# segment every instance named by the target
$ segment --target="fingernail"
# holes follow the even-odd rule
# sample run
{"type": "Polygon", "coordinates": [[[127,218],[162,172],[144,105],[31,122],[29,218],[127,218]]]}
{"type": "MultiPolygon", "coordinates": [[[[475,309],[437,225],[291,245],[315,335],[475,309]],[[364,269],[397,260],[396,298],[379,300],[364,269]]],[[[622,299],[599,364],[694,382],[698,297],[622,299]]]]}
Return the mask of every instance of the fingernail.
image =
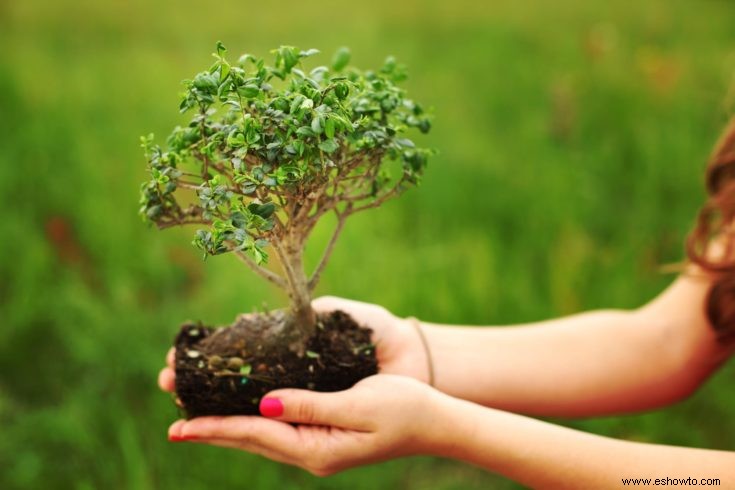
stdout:
{"type": "Polygon", "coordinates": [[[276,398],[263,398],[260,403],[259,408],[261,414],[266,417],[277,417],[282,415],[284,410],[283,405],[280,399],[276,398]]]}
{"type": "Polygon", "coordinates": [[[171,435],[167,438],[172,442],[179,442],[193,440],[197,439],[197,436],[190,435],[186,436],[181,436],[171,435]]]}

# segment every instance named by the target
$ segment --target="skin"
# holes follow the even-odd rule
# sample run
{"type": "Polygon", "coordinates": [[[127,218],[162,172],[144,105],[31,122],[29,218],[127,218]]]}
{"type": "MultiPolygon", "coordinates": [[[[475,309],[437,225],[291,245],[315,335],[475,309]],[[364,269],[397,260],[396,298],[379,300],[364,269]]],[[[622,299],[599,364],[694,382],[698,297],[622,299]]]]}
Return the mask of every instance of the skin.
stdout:
{"type": "MultiPolygon", "coordinates": [[[[381,372],[340,393],[320,393],[290,389],[273,391],[265,397],[280,399],[284,413],[275,417],[207,417],[175,422],[169,429],[170,441],[184,440],[239,449],[303,468],[321,477],[355,466],[416,454],[435,455],[469,462],[535,488],[620,488],[622,478],[720,478],[722,487],[735,487],[735,452],[685,448],[616,440],[553,425],[523,415],[580,417],[635,412],[672,404],[691,395],[734,351],[718,341],[704,314],[703,304],[711,279],[692,266],[653,301],[637,309],[596,311],[550,321],[507,327],[460,327],[421,323],[430,348],[436,374],[435,387],[428,386],[427,357],[414,326],[379,306],[331,297],[314,300],[316,310],[342,309],[373,329],[381,372]]],[[[173,391],[172,351],[158,381],[163,390],[173,391]]]]}

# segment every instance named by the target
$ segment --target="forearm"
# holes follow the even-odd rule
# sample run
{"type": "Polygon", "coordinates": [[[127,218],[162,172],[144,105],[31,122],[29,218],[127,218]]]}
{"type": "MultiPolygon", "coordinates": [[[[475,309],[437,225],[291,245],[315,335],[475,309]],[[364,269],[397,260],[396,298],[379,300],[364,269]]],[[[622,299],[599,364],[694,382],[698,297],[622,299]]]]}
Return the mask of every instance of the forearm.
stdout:
{"type": "MultiPolygon", "coordinates": [[[[719,365],[723,357],[717,350],[714,334],[691,307],[685,312],[677,312],[677,305],[653,303],[652,307],[634,311],[597,311],[540,323],[508,327],[451,327],[422,323],[428,341],[435,369],[435,384],[442,391],[454,396],[497,408],[537,415],[566,416],[587,416],[636,411],[669,404],[688,395],[719,365]],[[702,327],[682,329],[680,324],[703,323],[702,327]]],[[[703,290],[689,287],[694,290],[680,291],[695,302],[703,290]]],[[[689,285],[674,284],[672,291],[689,285]]]]}
{"type": "Polygon", "coordinates": [[[521,416],[483,407],[457,399],[445,399],[437,413],[436,426],[441,428],[433,433],[432,452],[437,455],[465,461],[503,475],[533,488],[583,489],[596,488],[620,488],[623,478],[719,478],[723,489],[735,486],[735,453],[720,451],[692,449],[621,441],[588,434],[521,416]]]}
{"type": "Polygon", "coordinates": [[[619,411],[636,405],[634,398],[637,390],[649,400],[656,390],[658,366],[650,362],[651,372],[641,369],[639,359],[658,355],[653,352],[645,352],[645,347],[627,342],[621,336],[621,330],[630,329],[642,330],[643,326],[632,326],[635,320],[630,312],[590,312],[589,313],[533,325],[506,327],[445,327],[426,323],[422,325],[430,347],[434,364],[437,388],[453,396],[504,409],[534,414],[570,416],[595,414],[605,411],[619,411]],[[629,385],[631,375],[638,379],[634,386],[629,385]]]}

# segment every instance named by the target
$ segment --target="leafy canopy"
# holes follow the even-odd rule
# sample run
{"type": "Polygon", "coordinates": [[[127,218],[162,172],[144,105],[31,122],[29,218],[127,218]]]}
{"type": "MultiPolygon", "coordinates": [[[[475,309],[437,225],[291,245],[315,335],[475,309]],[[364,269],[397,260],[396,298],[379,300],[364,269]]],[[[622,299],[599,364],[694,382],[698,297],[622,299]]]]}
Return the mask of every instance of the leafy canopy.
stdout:
{"type": "Polygon", "coordinates": [[[350,54],[345,47],[336,52],[330,66],[317,66],[307,71],[303,60],[319,53],[318,49],[301,50],[285,45],[273,51],[273,65],[267,65],[265,60],[245,53],[235,64],[227,60],[225,47],[218,41],[212,67],[183,82],[185,87],[180,106],[181,113],[194,113],[187,126],[177,126],[167,138],[165,148],[154,143],[153,135],[141,138],[151,177],[141,188],[140,213],[161,228],[192,223],[206,225],[196,232],[194,243],[206,256],[235,251],[258,264],[267,260],[266,245],[302,247],[320,216],[334,211],[341,222],[354,212],[377,206],[419,180],[431,150],[418,147],[404,135],[411,127],[428,133],[431,122],[419,104],[409,99],[399,85],[406,77],[405,68],[390,57],[378,71],[362,71],[349,66],[350,54]]]}

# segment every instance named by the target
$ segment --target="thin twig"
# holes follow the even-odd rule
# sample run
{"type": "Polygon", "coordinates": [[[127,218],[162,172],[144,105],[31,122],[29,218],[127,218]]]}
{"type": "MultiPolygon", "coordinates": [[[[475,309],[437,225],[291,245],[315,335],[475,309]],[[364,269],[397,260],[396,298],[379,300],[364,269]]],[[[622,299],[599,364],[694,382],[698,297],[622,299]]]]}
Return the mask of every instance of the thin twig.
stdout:
{"type": "Polygon", "coordinates": [[[198,184],[179,180],[176,183],[177,186],[184,189],[197,190],[201,190],[202,188],[202,184],[198,184]]]}
{"type": "Polygon", "coordinates": [[[180,220],[163,223],[156,223],[158,228],[162,230],[163,229],[170,228],[176,226],[182,226],[192,224],[201,224],[210,225],[213,223],[209,220],[203,219],[191,219],[187,220],[180,220]]]}
{"type": "Polygon", "coordinates": [[[405,179],[402,177],[391,189],[373,201],[367,204],[349,210],[349,214],[356,213],[368,209],[377,207],[383,204],[387,200],[391,197],[397,194],[399,190],[401,185],[405,179]]]}
{"type": "Polygon", "coordinates": [[[242,251],[240,250],[234,250],[234,252],[238,258],[254,271],[266,279],[279,287],[284,288],[286,287],[286,280],[281,276],[259,265],[242,251]]]}
{"type": "Polygon", "coordinates": [[[337,239],[343,229],[346,218],[349,213],[343,213],[341,214],[337,214],[338,218],[338,222],[334,231],[317,266],[308,282],[309,291],[312,291],[316,286],[334,248],[337,239]]]}
{"type": "Polygon", "coordinates": [[[189,172],[179,170],[182,176],[186,176],[198,178],[201,178],[201,175],[189,172]]]}

